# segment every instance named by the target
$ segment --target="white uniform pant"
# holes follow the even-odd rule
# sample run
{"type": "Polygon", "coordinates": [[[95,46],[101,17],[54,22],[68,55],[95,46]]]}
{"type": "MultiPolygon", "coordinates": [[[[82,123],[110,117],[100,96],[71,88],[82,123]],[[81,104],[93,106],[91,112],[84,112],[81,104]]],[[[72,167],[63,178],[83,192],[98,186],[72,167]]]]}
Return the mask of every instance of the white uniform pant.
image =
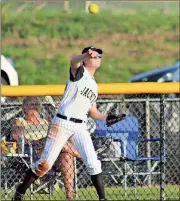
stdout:
{"type": "Polygon", "coordinates": [[[51,124],[49,128],[48,135],[44,149],[40,158],[32,167],[33,172],[38,176],[42,177],[44,175],[51,169],[53,165],[60,153],[62,149],[66,142],[70,139],[71,142],[77,150],[79,154],[80,154],[89,174],[94,175],[98,174],[102,172],[101,167],[101,163],[98,159],[92,141],[90,134],[87,130],[86,124],[84,123],[76,123],[56,117],[54,117],[51,124]]]}

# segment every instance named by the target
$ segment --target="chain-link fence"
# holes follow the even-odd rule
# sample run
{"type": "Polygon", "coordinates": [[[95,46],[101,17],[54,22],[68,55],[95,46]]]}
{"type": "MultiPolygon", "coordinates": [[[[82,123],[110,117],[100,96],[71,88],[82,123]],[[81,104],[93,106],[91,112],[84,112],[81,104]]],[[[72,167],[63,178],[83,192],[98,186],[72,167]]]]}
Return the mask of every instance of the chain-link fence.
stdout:
{"type": "MultiPolygon", "coordinates": [[[[103,121],[95,121],[88,118],[88,128],[91,134],[95,148],[102,163],[103,176],[107,198],[111,200],[179,200],[180,174],[179,176],[180,164],[179,158],[180,148],[180,135],[179,130],[180,114],[180,98],[176,95],[156,95],[148,94],[150,95],[100,96],[97,103],[99,111],[106,113],[118,114],[127,113],[127,118],[111,127],[107,127],[103,121]]],[[[12,98],[7,97],[1,107],[1,113],[2,117],[1,124],[1,196],[2,200],[10,200],[18,183],[23,179],[26,170],[39,158],[45,142],[47,135],[48,124],[55,113],[60,99],[56,97],[47,96],[41,97],[28,98],[24,97],[12,98]]],[[[55,164],[47,174],[32,185],[25,196],[24,200],[65,200],[71,196],[68,192],[68,179],[72,185],[73,199],[80,200],[98,200],[97,195],[81,158],[71,157],[65,160],[66,156],[62,150],[55,164]]]]}

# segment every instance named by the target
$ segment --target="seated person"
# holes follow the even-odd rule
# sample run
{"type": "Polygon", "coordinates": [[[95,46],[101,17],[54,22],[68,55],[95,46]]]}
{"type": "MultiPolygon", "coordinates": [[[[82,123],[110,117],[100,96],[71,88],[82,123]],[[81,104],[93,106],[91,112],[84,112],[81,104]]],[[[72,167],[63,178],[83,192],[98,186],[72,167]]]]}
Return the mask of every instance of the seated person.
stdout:
{"type": "MultiPolygon", "coordinates": [[[[39,105],[37,97],[26,97],[25,99],[24,97],[22,108],[24,113],[24,117],[15,119],[15,122],[13,123],[12,130],[11,138],[13,141],[17,141],[21,138],[23,137],[24,139],[25,145],[31,144],[35,144],[35,150],[34,150],[38,158],[39,157],[40,157],[41,152],[42,152],[45,141],[45,139],[47,135],[48,125],[48,121],[44,119],[41,118],[38,110],[40,105],[39,105]]],[[[74,186],[74,157],[76,157],[80,158],[79,154],[70,142],[67,142],[61,152],[56,164],[58,166],[62,169],[64,177],[64,183],[66,191],[66,194],[69,200],[74,200],[73,194],[74,186]]]]}

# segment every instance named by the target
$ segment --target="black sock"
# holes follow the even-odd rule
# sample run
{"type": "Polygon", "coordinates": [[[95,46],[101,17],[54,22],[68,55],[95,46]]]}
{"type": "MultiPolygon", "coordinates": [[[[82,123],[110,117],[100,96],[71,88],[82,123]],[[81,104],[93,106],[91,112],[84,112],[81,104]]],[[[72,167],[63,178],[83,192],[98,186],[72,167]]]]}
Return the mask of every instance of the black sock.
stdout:
{"type": "Polygon", "coordinates": [[[22,183],[17,187],[16,192],[20,193],[21,194],[25,194],[26,191],[35,180],[39,178],[38,177],[31,169],[28,169],[26,173],[25,177],[22,183]]]}
{"type": "Polygon", "coordinates": [[[103,184],[102,174],[101,173],[96,175],[91,175],[91,178],[92,182],[96,189],[97,193],[99,197],[99,199],[105,199],[104,182],[103,184]]]}

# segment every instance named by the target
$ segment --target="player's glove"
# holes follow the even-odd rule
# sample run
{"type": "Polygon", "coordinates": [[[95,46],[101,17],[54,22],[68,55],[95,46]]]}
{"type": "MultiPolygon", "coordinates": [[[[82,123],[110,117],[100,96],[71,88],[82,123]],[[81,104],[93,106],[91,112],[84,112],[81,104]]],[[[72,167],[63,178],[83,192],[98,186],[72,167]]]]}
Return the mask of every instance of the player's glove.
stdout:
{"type": "Polygon", "coordinates": [[[106,119],[106,124],[108,127],[118,122],[119,121],[121,121],[125,119],[126,115],[127,114],[123,114],[119,116],[115,115],[111,115],[109,114],[106,119]]]}

